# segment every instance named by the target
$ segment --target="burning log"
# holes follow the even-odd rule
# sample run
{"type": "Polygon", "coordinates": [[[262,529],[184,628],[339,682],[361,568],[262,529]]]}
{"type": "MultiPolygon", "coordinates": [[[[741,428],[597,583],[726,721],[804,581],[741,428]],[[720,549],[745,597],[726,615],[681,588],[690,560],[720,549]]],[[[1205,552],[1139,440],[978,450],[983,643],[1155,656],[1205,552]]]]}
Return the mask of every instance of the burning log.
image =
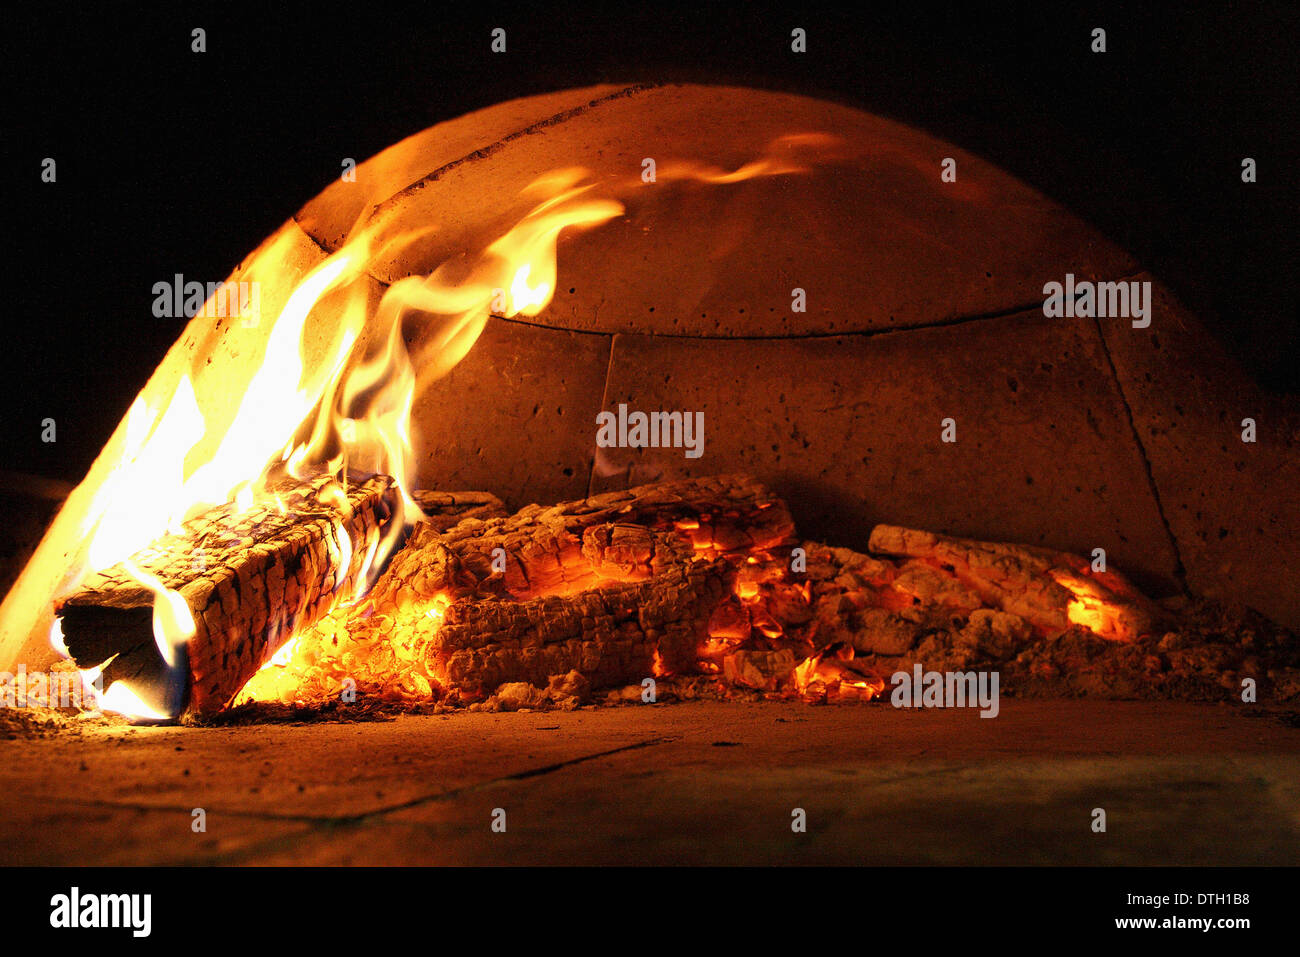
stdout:
{"type": "Polygon", "coordinates": [[[416,490],[411,495],[426,517],[426,524],[439,531],[444,531],[469,518],[484,520],[492,518],[504,518],[509,514],[503,502],[496,496],[490,493],[477,491],[455,492],[416,490]]]}
{"type": "Polygon", "coordinates": [[[167,688],[170,668],[153,634],[155,594],[128,565],[140,570],[180,596],[193,619],[195,634],[186,646],[189,674],[188,708],[199,711],[220,710],[295,631],[325,616],[339,600],[348,598],[373,557],[397,505],[396,489],[390,477],[378,475],[349,482],[346,491],[329,475],[301,484],[289,481],[271,490],[278,501],[242,510],[229,503],[185,522],[180,533],[170,534],[128,560],[96,573],[56,604],[66,648],[80,669],[103,668],[105,688],[120,679],[151,689],[167,688]]]}
{"type": "MultiPolygon", "coordinates": [[[[1060,633],[1076,623],[1104,638],[1130,642],[1153,629],[1159,617],[1158,610],[1116,571],[1092,573],[1087,562],[1078,556],[1049,549],[1002,543],[980,542],[895,526],[877,525],[871,533],[869,547],[873,553],[906,557],[923,561],[955,578],[985,605],[1019,616],[1043,633],[1060,633]]],[[[919,583],[925,579],[918,575],[913,580],[919,583]]]]}
{"type": "Polygon", "coordinates": [[[712,612],[731,596],[735,565],[753,551],[793,543],[794,525],[785,504],[748,476],[723,476],[646,486],[548,507],[532,505],[507,518],[468,519],[443,532],[431,526],[417,527],[363,603],[326,619],[302,637],[294,665],[321,682],[307,693],[327,694],[345,678],[400,698],[427,698],[437,686],[473,699],[513,681],[545,686],[551,676],[577,671],[595,687],[637,682],[651,675],[694,670],[712,612]]]}
{"type": "MultiPolygon", "coordinates": [[[[417,618],[415,640],[443,684],[468,697],[479,697],[505,683],[523,681],[542,686],[553,676],[576,670],[595,687],[634,683],[652,675],[692,669],[712,609],[729,595],[729,567],[723,559],[698,559],[692,548],[672,534],[627,525],[599,525],[586,528],[576,549],[566,545],[557,557],[556,570],[569,576],[568,588],[582,588],[575,594],[543,594],[521,601],[497,597],[461,599],[449,604],[440,622],[417,618]]],[[[362,622],[353,638],[387,640],[386,622],[367,632],[362,622]]]]}
{"type": "MultiPolygon", "coordinates": [[[[639,526],[674,532],[703,556],[738,555],[794,542],[794,525],[785,503],[749,476],[717,476],[648,485],[547,507],[532,504],[507,519],[480,525],[465,522],[437,538],[420,529],[375,590],[378,599],[391,587],[395,598],[414,589],[428,597],[437,592],[477,594],[485,590],[521,599],[586,585],[599,577],[614,578],[621,568],[631,575],[640,557],[622,556],[617,548],[600,554],[608,566],[603,574],[572,560],[584,532],[599,525],[639,526]],[[448,568],[439,546],[459,564],[456,569],[448,568]],[[506,557],[503,573],[498,571],[502,554],[506,557]]],[[[614,536],[608,544],[628,541],[614,536]]]]}

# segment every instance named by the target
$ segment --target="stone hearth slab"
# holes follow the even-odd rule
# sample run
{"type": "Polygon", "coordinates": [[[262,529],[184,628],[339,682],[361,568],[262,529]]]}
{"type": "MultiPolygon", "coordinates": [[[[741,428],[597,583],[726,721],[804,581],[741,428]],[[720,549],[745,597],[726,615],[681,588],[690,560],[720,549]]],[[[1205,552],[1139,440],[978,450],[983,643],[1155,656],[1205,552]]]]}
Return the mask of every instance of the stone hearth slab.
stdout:
{"type": "Polygon", "coordinates": [[[699,703],[540,713],[407,716],[390,722],[277,725],[237,728],[98,728],[9,741],[0,777],[0,820],[9,839],[0,843],[0,863],[75,864],[94,856],[111,863],[626,863],[1156,863],[1207,864],[1294,863],[1300,839],[1300,729],[1266,712],[1212,704],[1007,700],[996,720],[980,719],[974,710],[902,711],[881,705],[815,708],[789,703],[699,703]],[[795,806],[808,812],[808,833],[794,834],[789,823],[795,806]],[[191,832],[193,807],[208,811],[208,832],[191,832]],[[1108,812],[1107,833],[1090,831],[1092,808],[1108,812]],[[507,833],[491,832],[492,811],[506,809],[507,833]]]}

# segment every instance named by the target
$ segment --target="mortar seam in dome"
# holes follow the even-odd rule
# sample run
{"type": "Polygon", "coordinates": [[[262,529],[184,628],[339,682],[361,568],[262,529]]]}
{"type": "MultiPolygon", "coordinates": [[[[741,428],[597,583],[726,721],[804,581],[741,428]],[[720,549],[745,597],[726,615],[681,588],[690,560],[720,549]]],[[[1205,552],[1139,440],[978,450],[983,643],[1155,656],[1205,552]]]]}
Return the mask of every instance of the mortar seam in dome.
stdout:
{"type": "MultiPolygon", "coordinates": [[[[703,341],[787,341],[866,337],[950,327],[971,323],[1005,318],[1042,308],[1040,300],[1007,308],[894,328],[862,329],[838,331],[753,335],[694,334],[665,332],[641,332],[633,330],[583,329],[490,313],[488,318],[519,325],[572,334],[611,337],[619,335],[638,335],[655,338],[703,341]]],[[[319,249],[328,255],[333,254],[313,236],[295,219],[289,220],[319,249]]],[[[367,270],[365,275],[383,289],[390,288],[395,281],[384,279],[367,270]]],[[[1141,269],[1110,279],[1098,279],[1097,282],[1121,282],[1143,273],[1141,269]]]]}
{"type": "MultiPolygon", "coordinates": [[[[506,134],[490,144],[438,167],[371,207],[365,221],[372,220],[408,196],[439,180],[447,173],[469,162],[490,156],[515,140],[581,116],[610,101],[632,96],[664,86],[658,83],[645,83],[626,86],[616,91],[594,99],[586,103],[552,115],[506,134]]],[[[291,217],[323,252],[336,252],[315,236],[297,220],[301,210],[291,217]]]]}
{"type": "MultiPolygon", "coordinates": [[[[899,334],[1006,318],[1042,308],[1042,300],[1035,301],[1007,308],[894,328],[865,329],[819,332],[737,335],[713,334],[695,334],[668,332],[643,332],[625,329],[613,330],[579,329],[513,317],[490,314],[491,318],[511,323],[556,331],[590,335],[637,335],[654,338],[707,341],[781,341],[871,337],[880,335],[899,334]]],[[[1142,274],[1141,269],[1110,279],[1098,279],[1097,282],[1122,282],[1142,274]]]]}
{"type": "Polygon", "coordinates": [[[1129,425],[1135,445],[1142,462],[1160,521],[1169,539],[1175,563],[1174,574],[1183,593],[1188,592],[1185,567],[1177,538],[1168,519],[1154,474],[1153,466],[1141,437],[1134,414],[1098,318],[1093,316],[1093,324],[1129,425]]]}
{"type": "MultiPolygon", "coordinates": [[[[619,333],[609,334],[609,352],[606,373],[602,389],[601,410],[608,408],[609,390],[614,364],[616,343],[619,333]]],[[[594,494],[594,486],[596,455],[594,451],[589,466],[589,474],[587,490],[587,497],[591,498],[594,494]]]]}

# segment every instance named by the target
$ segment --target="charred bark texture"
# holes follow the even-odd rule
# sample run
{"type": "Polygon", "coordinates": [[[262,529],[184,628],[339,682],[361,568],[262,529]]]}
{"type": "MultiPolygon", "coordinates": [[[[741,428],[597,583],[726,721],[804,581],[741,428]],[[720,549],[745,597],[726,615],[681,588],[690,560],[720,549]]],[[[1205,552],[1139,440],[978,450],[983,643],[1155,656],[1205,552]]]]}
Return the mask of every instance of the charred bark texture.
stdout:
{"type": "Polygon", "coordinates": [[[501,518],[509,514],[503,502],[492,493],[475,491],[455,492],[417,490],[411,495],[426,517],[426,524],[439,531],[444,531],[468,518],[482,519],[501,518]]]}
{"type": "Polygon", "coordinates": [[[645,486],[548,507],[530,506],[507,518],[465,520],[443,532],[429,525],[417,528],[366,599],[345,614],[334,614],[304,637],[304,643],[322,653],[310,666],[323,664],[335,680],[345,677],[407,696],[441,686],[473,699],[505,683],[524,681],[544,686],[551,676],[577,671],[596,687],[632,683],[658,673],[694,670],[712,612],[731,595],[735,561],[752,552],[794,543],[794,524],[783,502],[748,476],[723,476],[645,486]]]}
{"type": "Polygon", "coordinates": [[[357,578],[394,514],[397,490],[387,475],[353,479],[345,489],[331,477],[323,476],[304,484],[286,483],[274,489],[285,510],[271,502],[240,512],[233,504],[215,508],[185,523],[180,533],[167,535],[128,560],[93,574],[79,588],[56,603],[66,647],[80,669],[105,666],[104,687],[121,678],[149,683],[166,680],[167,670],[155,641],[152,626],[154,595],[127,566],[134,565],[181,595],[193,618],[196,633],[187,646],[190,709],[207,713],[224,707],[252,675],[296,631],[326,615],[338,600],[351,594],[357,578]]]}
{"type": "Polygon", "coordinates": [[[1089,562],[1069,553],[1029,546],[974,541],[890,525],[878,525],[871,532],[869,547],[873,553],[917,559],[943,571],[974,593],[984,605],[1017,615],[1045,634],[1062,632],[1073,624],[1082,624],[1103,638],[1130,642],[1151,631],[1160,617],[1157,608],[1115,571],[1091,572],[1089,562]]]}

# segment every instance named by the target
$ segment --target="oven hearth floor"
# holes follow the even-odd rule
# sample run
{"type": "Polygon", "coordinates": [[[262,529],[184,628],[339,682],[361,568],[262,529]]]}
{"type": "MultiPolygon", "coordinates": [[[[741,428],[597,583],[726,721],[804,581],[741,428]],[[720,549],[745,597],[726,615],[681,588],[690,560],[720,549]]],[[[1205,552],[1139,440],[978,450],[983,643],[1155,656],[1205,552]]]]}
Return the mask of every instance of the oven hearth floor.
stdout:
{"type": "Polygon", "coordinates": [[[803,704],[702,702],[559,712],[473,713],[400,717],[389,721],[202,728],[87,725],[38,737],[21,734],[0,742],[0,864],[63,864],[1295,864],[1300,858],[1300,724],[1293,713],[1204,704],[1003,699],[997,719],[980,719],[974,710],[898,711],[886,705],[812,707],[803,704]],[[807,833],[791,832],[793,808],[806,810],[807,833]],[[1090,829],[1096,807],[1107,811],[1106,834],[1090,829]],[[490,829],[496,807],[506,811],[506,833],[490,829]],[[206,832],[191,829],[198,807],[206,813],[206,832]]]}

